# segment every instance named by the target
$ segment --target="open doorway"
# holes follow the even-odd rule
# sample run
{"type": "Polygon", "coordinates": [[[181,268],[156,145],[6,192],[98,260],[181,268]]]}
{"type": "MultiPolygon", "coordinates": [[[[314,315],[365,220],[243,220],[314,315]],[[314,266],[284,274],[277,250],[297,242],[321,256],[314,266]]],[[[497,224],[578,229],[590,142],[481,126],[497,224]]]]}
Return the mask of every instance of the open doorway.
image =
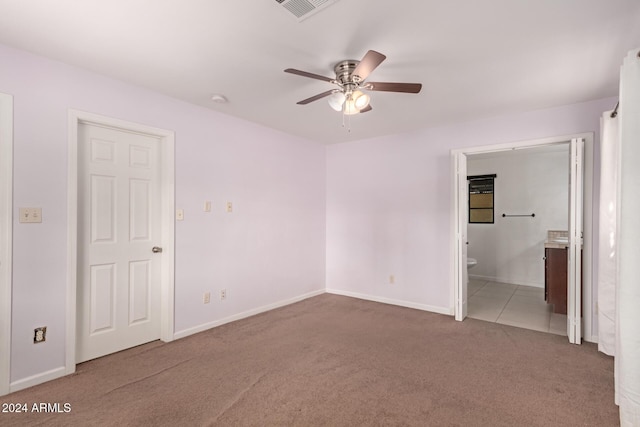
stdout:
{"type": "MultiPolygon", "coordinates": [[[[468,201],[467,161],[474,156],[490,156],[500,152],[530,149],[539,149],[546,146],[566,145],[569,140],[571,147],[569,173],[570,171],[569,202],[570,220],[566,231],[568,236],[567,289],[567,302],[568,318],[566,328],[570,342],[579,343],[582,336],[591,341],[591,320],[593,311],[591,293],[591,255],[592,245],[591,232],[592,216],[593,134],[580,134],[520,142],[456,150],[452,150],[452,171],[454,187],[452,241],[452,282],[451,296],[456,320],[464,320],[468,313],[469,291],[473,292],[477,289],[468,285],[469,273],[466,268],[469,248],[468,215],[468,201]],[[586,267],[581,269],[581,259],[587,260],[586,267]],[[582,159],[584,146],[584,161],[576,159],[582,159]],[[584,181],[582,172],[584,168],[584,181]]],[[[496,217],[506,220],[502,215],[530,215],[536,212],[495,212],[496,217]]],[[[541,263],[544,256],[543,242],[547,238],[543,233],[539,238],[541,244],[538,249],[541,263]]],[[[527,216],[508,219],[525,219],[527,216]]],[[[549,215],[541,211],[538,215],[549,215]]],[[[521,282],[525,276],[519,278],[521,282]]]]}
{"type": "Polygon", "coordinates": [[[514,150],[473,154],[467,155],[467,171],[469,182],[468,261],[468,276],[468,317],[476,319],[567,336],[566,264],[564,271],[564,298],[558,299],[559,287],[554,287],[550,296],[546,291],[546,278],[553,274],[551,282],[562,279],[559,269],[547,270],[546,250],[553,245],[552,256],[565,255],[567,244],[555,243],[556,235],[568,235],[569,211],[569,168],[570,146],[568,142],[514,150]],[[475,183],[484,181],[483,176],[494,176],[491,188],[477,187],[475,183]],[[473,213],[480,211],[493,211],[491,215],[486,215],[486,220],[474,218],[473,213]]]}

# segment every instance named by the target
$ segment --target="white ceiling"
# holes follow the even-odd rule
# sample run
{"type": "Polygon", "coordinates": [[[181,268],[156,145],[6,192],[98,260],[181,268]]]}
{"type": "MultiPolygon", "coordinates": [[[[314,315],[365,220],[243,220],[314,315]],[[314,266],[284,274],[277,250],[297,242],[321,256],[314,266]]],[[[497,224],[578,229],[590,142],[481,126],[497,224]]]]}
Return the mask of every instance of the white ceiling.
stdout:
{"type": "Polygon", "coordinates": [[[301,22],[274,0],[0,0],[0,42],[158,91],[181,100],[327,144],[372,137],[479,118],[562,105],[617,95],[620,63],[628,50],[640,47],[640,0],[415,0],[393,1],[341,0],[301,22]],[[322,100],[301,107],[296,102],[334,87],[328,83],[282,72],[289,67],[333,77],[333,64],[344,59],[359,59],[371,48],[388,56],[368,79],[372,81],[422,82],[424,87],[419,95],[371,92],[373,111],[351,117],[351,132],[342,127],[342,116],[322,100]],[[209,98],[219,92],[230,100],[225,104],[216,104],[209,98]]]}

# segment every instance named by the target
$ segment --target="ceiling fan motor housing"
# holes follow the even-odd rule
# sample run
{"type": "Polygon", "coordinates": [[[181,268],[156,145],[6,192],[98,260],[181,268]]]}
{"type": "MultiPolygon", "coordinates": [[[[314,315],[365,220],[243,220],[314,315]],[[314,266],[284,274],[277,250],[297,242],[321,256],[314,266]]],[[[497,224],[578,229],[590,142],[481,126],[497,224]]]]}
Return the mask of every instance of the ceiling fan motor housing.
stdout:
{"type": "Polygon", "coordinates": [[[360,81],[359,76],[354,76],[353,72],[361,61],[355,60],[345,60],[335,64],[334,71],[336,75],[336,81],[347,90],[349,89],[353,90],[357,88],[360,81]]]}

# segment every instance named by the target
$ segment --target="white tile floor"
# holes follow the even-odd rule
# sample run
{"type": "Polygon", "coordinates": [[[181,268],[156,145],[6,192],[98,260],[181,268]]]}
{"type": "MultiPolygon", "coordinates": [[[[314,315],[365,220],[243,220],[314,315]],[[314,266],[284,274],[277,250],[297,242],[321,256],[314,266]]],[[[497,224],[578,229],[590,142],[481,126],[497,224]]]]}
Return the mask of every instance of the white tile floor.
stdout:
{"type": "Polygon", "coordinates": [[[544,288],[525,286],[474,279],[470,279],[468,285],[468,317],[476,319],[566,336],[566,329],[567,316],[553,313],[552,306],[547,304],[544,298],[544,288]]]}

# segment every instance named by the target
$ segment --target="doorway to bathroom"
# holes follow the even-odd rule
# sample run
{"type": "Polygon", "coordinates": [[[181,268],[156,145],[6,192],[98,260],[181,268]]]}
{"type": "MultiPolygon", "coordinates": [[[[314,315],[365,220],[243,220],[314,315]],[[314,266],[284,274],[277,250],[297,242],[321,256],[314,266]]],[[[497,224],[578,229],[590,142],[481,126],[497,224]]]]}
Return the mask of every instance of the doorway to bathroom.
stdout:
{"type": "Polygon", "coordinates": [[[467,155],[467,172],[469,180],[468,260],[477,260],[476,265],[468,269],[468,317],[482,320],[567,336],[566,283],[566,274],[564,283],[565,299],[554,303],[545,296],[545,249],[543,245],[549,230],[560,230],[564,233],[568,231],[569,169],[569,142],[516,150],[474,154],[467,155]],[[496,177],[492,179],[491,193],[487,194],[482,186],[478,192],[476,182],[484,183],[484,178],[490,172],[496,177]],[[485,215],[491,222],[483,222],[476,211],[491,211],[493,215],[485,215]],[[488,205],[491,201],[491,209],[474,207],[488,205]]]}
{"type": "Polygon", "coordinates": [[[593,138],[592,134],[583,134],[452,151],[455,191],[454,215],[453,296],[456,319],[463,320],[466,316],[510,325],[567,335],[570,342],[579,343],[583,335],[588,341],[591,336],[591,262],[581,268],[581,259],[590,260],[591,242],[591,190],[593,138]],[[468,176],[481,176],[495,173],[495,219],[493,223],[469,222],[469,197],[468,176]],[[565,280],[565,302],[551,301],[546,292],[545,257],[551,231],[553,237],[567,238],[566,242],[552,241],[557,247],[562,246],[567,251],[556,251],[569,255],[566,259],[565,280]],[[478,264],[467,271],[467,258],[475,258],[478,264]],[[581,237],[583,228],[585,232],[583,243],[581,237]]]}

